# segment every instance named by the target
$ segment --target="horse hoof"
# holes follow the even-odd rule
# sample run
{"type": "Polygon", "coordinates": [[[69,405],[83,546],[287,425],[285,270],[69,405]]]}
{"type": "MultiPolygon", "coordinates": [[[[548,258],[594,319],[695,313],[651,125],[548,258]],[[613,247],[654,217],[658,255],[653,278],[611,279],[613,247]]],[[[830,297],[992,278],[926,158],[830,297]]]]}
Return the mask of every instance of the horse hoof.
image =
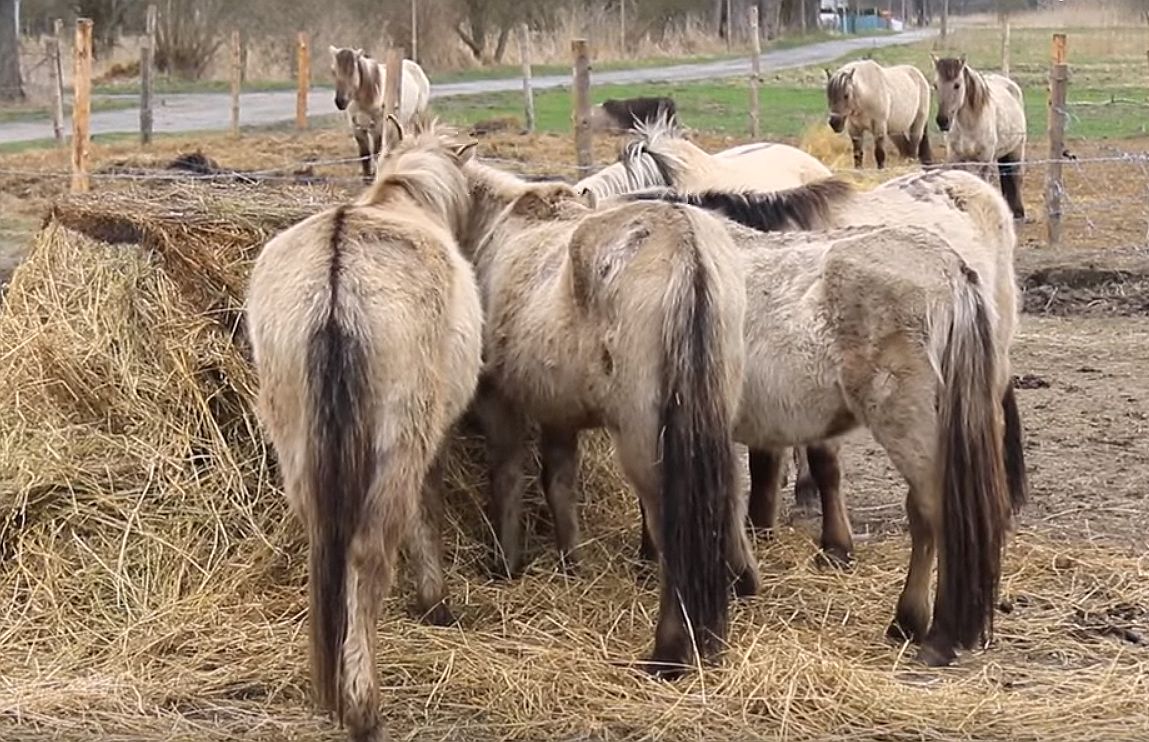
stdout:
{"type": "Polygon", "coordinates": [[[652,658],[641,665],[643,671],[656,679],[671,682],[679,679],[686,673],[689,667],[679,662],[674,662],[652,658]]]}
{"type": "Polygon", "coordinates": [[[457,618],[448,606],[444,603],[440,602],[423,614],[422,619],[423,623],[430,626],[443,627],[454,625],[458,622],[457,618]]]}
{"type": "Polygon", "coordinates": [[[944,667],[952,664],[956,657],[956,652],[950,647],[940,648],[930,643],[922,644],[915,658],[919,663],[929,667],[944,667]]]}
{"type": "Polygon", "coordinates": [[[848,570],[854,566],[854,558],[848,551],[840,547],[823,547],[822,551],[815,557],[815,564],[821,569],[829,569],[839,571],[848,570]]]}
{"type": "Polygon", "coordinates": [[[747,598],[755,596],[758,594],[760,587],[759,577],[756,570],[747,568],[743,570],[735,582],[734,591],[737,598],[747,598]]]}
{"type": "Polygon", "coordinates": [[[915,630],[905,626],[896,618],[887,626],[886,635],[887,639],[899,644],[907,642],[912,643],[917,643],[919,635],[915,630]]]}
{"type": "Polygon", "coordinates": [[[560,554],[560,569],[566,576],[573,577],[577,576],[581,570],[580,567],[580,559],[576,552],[572,552],[565,554],[560,554]]]}
{"type": "Polygon", "coordinates": [[[497,557],[488,563],[487,570],[489,576],[493,579],[500,581],[512,581],[518,579],[521,575],[523,570],[521,566],[511,566],[504,560],[497,557]]]}

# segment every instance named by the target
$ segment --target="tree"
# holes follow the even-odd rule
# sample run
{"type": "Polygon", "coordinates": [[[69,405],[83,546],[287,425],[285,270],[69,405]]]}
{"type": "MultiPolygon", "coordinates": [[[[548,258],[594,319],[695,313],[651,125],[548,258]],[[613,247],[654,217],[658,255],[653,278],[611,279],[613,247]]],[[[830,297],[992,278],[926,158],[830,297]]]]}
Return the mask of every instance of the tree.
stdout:
{"type": "Polygon", "coordinates": [[[19,0],[0,0],[0,100],[11,101],[19,101],[25,98],[20,68],[19,49],[19,0]]]}

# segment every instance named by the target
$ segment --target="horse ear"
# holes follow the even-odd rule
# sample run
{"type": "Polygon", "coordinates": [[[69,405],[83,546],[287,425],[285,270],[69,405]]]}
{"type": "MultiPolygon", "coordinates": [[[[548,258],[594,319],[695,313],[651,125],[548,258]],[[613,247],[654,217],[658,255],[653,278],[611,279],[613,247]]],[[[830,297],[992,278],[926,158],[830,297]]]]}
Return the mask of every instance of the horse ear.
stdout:
{"type": "Polygon", "coordinates": [[[330,53],[333,58],[337,57],[339,49],[333,45],[329,45],[329,51],[330,53]]]}
{"type": "Polygon", "coordinates": [[[936,66],[939,60],[939,59],[936,54],[935,54],[931,51],[929,54],[932,63],[936,66]]]}
{"type": "Polygon", "coordinates": [[[963,52],[960,56],[959,59],[960,65],[965,68],[966,62],[966,53],[963,52]]]}
{"type": "Polygon", "coordinates": [[[451,148],[452,154],[459,164],[463,164],[469,161],[473,158],[478,141],[470,141],[465,143],[456,145],[451,148]]]}
{"type": "Polygon", "coordinates": [[[583,188],[578,191],[579,200],[588,208],[594,210],[597,206],[597,196],[590,188],[583,188]]]}
{"type": "Polygon", "coordinates": [[[354,49],[354,54],[358,57],[365,56],[364,54],[364,50],[361,48],[358,48],[354,49]]]}
{"type": "Polygon", "coordinates": [[[827,67],[823,68],[827,81],[828,81],[832,78],[832,74],[831,70],[827,67]]]}

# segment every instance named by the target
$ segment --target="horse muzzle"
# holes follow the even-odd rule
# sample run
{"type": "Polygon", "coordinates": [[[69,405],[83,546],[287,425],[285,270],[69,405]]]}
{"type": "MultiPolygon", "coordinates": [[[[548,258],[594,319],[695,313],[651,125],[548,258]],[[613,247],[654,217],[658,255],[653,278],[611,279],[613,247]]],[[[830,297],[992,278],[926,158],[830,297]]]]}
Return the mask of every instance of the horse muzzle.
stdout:
{"type": "Polygon", "coordinates": [[[336,95],[334,102],[337,109],[341,111],[346,110],[348,103],[347,99],[336,95]]]}
{"type": "Polygon", "coordinates": [[[951,126],[951,118],[939,115],[936,118],[936,122],[938,127],[941,132],[948,132],[951,126]]]}
{"type": "Polygon", "coordinates": [[[829,127],[836,133],[841,133],[844,129],[845,121],[845,117],[837,116],[831,116],[828,121],[829,127]]]}

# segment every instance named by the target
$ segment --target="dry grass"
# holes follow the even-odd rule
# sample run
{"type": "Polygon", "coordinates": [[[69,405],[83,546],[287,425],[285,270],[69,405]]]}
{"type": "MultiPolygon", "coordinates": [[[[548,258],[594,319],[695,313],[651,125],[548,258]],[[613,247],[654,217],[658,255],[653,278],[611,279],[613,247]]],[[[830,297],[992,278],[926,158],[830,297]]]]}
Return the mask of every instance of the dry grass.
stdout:
{"type": "MultiPolygon", "coordinates": [[[[254,380],[233,325],[250,259],[269,234],[337,197],[303,189],[229,189],[200,185],[104,193],[61,203],[11,284],[0,326],[4,385],[0,395],[0,596],[0,735],[7,739],[334,739],[332,727],[309,712],[305,642],[305,546],[299,526],[287,516],[276,473],[249,408],[254,380]],[[127,241],[110,246],[65,226],[127,241]]],[[[635,562],[638,516],[601,436],[589,436],[584,461],[582,514],[590,541],[581,577],[560,577],[537,496],[530,549],[539,556],[523,580],[508,585],[488,580],[483,569],[490,537],[480,509],[483,482],[476,440],[461,437],[452,456],[447,539],[452,601],[464,625],[445,629],[420,626],[407,616],[408,586],[390,601],[379,631],[379,667],[388,726],[402,739],[752,739],[795,738],[1130,740],[1149,736],[1149,650],[1133,643],[1148,632],[1149,583],[1145,560],[1023,532],[1010,550],[1004,584],[1014,610],[999,618],[996,645],[948,670],[925,670],[882,637],[909,554],[904,536],[863,542],[851,574],[819,571],[809,534],[792,530],[759,550],[766,586],[761,596],[735,608],[730,648],[721,666],[670,685],[650,680],[629,666],[648,649],[656,606],[654,586],[635,562]]]]}

